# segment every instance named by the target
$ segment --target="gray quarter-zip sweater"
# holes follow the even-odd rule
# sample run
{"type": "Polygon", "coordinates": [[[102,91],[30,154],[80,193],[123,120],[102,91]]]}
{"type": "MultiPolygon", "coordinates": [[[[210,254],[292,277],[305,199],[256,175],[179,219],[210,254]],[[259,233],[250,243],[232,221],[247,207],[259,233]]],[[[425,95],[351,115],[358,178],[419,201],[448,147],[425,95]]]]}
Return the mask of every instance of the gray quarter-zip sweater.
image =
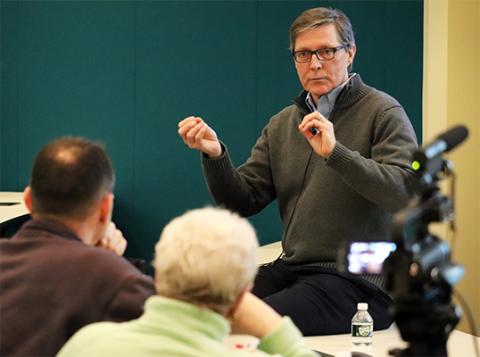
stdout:
{"type": "Polygon", "coordinates": [[[256,214],[276,198],[283,225],[282,243],[285,261],[294,264],[303,264],[336,261],[339,245],[346,241],[379,240],[390,239],[392,213],[406,205],[411,196],[411,183],[413,175],[410,169],[411,155],[417,147],[417,140],[411,124],[402,106],[392,97],[363,83],[360,76],[356,74],[339,94],[329,119],[333,124],[337,143],[330,157],[326,160],[316,154],[298,130],[298,125],[309,110],[305,104],[306,91],[294,99],[294,103],[273,116],[252,149],[250,158],[238,168],[233,167],[226,147],[221,157],[211,159],[202,155],[202,165],[207,185],[216,202],[245,216],[256,214]]]}

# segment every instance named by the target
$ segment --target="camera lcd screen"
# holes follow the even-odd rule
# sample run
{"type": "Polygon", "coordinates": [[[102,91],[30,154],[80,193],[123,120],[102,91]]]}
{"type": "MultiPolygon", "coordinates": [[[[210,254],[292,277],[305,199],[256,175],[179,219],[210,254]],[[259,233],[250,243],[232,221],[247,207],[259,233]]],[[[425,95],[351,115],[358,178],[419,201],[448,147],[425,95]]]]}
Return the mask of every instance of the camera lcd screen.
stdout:
{"type": "Polygon", "coordinates": [[[381,274],[384,260],[390,255],[390,253],[396,250],[396,244],[392,242],[352,242],[350,246],[349,252],[347,256],[347,263],[348,271],[355,274],[381,274]]]}

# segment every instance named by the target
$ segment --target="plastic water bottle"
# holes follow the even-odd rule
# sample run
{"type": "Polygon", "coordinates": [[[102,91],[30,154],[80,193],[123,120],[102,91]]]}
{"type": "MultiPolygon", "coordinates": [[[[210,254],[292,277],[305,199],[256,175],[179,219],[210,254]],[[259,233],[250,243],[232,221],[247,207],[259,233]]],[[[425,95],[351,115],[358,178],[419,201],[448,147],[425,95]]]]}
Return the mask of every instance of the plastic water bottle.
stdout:
{"type": "Polygon", "coordinates": [[[368,303],[357,303],[357,313],[353,316],[351,325],[352,341],[353,345],[358,346],[362,345],[366,346],[370,346],[372,344],[373,336],[373,319],[368,312],[368,303]]]}

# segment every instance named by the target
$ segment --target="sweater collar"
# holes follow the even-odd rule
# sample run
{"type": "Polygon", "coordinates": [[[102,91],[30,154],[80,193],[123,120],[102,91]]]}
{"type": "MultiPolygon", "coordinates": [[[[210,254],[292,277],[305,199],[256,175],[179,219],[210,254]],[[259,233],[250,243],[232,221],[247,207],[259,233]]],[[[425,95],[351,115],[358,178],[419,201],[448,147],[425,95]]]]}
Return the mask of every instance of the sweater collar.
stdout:
{"type": "Polygon", "coordinates": [[[180,333],[193,333],[207,336],[208,338],[223,342],[230,332],[230,324],[223,316],[207,308],[201,308],[193,304],[161,296],[152,296],[145,301],[145,311],[138,321],[142,324],[147,324],[149,328],[162,330],[162,326],[169,325],[172,321],[181,321],[182,327],[180,333]]]}
{"type": "Polygon", "coordinates": [[[364,97],[371,91],[371,87],[365,85],[361,78],[359,74],[356,74],[346,85],[337,98],[336,107],[340,108],[344,108],[350,106],[354,104],[364,97]]]}
{"type": "MultiPolygon", "coordinates": [[[[364,84],[359,74],[357,74],[350,79],[339,93],[334,106],[336,108],[342,108],[347,107],[357,102],[367,94],[370,88],[364,84]]],[[[293,99],[294,103],[299,107],[304,116],[312,111],[308,107],[305,102],[308,92],[304,90],[297,96],[293,99]]]]}

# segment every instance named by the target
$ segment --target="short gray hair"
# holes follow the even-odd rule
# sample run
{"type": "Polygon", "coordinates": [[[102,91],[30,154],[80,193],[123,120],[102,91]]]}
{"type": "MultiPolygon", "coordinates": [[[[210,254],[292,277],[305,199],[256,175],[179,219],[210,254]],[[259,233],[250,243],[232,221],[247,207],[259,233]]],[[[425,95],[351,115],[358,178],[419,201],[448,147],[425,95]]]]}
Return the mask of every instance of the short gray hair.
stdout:
{"type": "Polygon", "coordinates": [[[225,316],[245,287],[252,283],[257,270],[256,253],[258,246],[255,230],[247,220],[225,209],[207,207],[189,211],[181,216],[174,219],[165,227],[155,248],[155,258],[154,263],[156,288],[159,295],[173,298],[209,308],[225,316]]]}
{"type": "Polygon", "coordinates": [[[298,34],[306,30],[310,30],[328,24],[334,24],[341,44],[351,46],[355,45],[354,33],[349,18],[340,10],[331,8],[319,7],[306,10],[300,16],[295,19],[290,28],[290,50],[293,51],[295,47],[295,42],[298,34]]]}

